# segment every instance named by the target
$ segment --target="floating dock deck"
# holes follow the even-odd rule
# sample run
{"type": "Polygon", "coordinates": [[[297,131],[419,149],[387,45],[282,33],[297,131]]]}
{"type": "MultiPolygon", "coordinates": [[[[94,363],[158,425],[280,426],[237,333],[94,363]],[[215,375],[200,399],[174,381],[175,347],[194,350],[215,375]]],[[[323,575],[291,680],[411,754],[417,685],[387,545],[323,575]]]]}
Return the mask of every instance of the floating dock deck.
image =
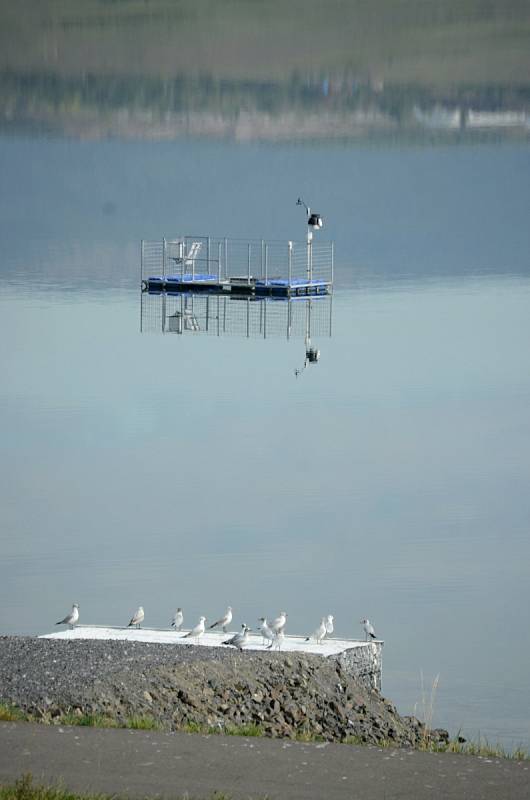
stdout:
{"type": "MultiPolygon", "coordinates": [[[[380,689],[382,669],[382,641],[369,642],[328,637],[319,645],[312,639],[307,642],[304,636],[286,635],[281,642],[281,653],[311,654],[329,658],[338,658],[343,668],[358,678],[368,687],[380,689]]],[[[109,640],[169,645],[180,647],[219,648],[233,653],[235,648],[223,645],[225,641],[235,634],[235,630],[227,633],[207,631],[198,641],[192,638],[186,638],[186,630],[178,632],[172,629],[140,628],[119,627],[92,625],[78,625],[74,629],[63,630],[38,637],[61,640],[109,640]]],[[[278,652],[274,645],[269,651],[268,642],[264,644],[260,632],[252,632],[243,651],[262,652],[278,652]]]]}
{"type": "Polygon", "coordinates": [[[175,238],[141,242],[141,278],[142,290],[152,293],[204,293],[242,297],[262,297],[283,298],[329,294],[332,290],[334,247],[332,242],[314,242],[311,238],[304,242],[280,242],[260,240],[244,240],[187,235],[175,238]]]}
{"type": "Polygon", "coordinates": [[[268,297],[283,297],[323,295],[330,293],[330,284],[322,280],[314,280],[294,279],[290,280],[274,279],[264,280],[252,278],[230,278],[219,281],[215,275],[200,274],[194,275],[186,275],[149,276],[142,281],[142,289],[151,293],[159,293],[163,292],[177,294],[190,292],[197,293],[207,293],[217,295],[268,297]]]}

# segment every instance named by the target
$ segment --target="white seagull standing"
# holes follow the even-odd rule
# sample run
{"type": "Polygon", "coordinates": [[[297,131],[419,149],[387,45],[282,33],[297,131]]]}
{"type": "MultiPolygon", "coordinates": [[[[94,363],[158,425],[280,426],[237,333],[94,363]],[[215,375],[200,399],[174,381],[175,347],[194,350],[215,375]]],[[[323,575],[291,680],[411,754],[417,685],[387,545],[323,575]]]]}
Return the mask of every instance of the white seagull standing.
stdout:
{"type": "Polygon", "coordinates": [[[200,637],[205,633],[205,627],[206,617],[201,616],[197,625],[193,628],[186,634],[181,638],[196,638],[198,643],[200,637]]]}
{"type": "Polygon", "coordinates": [[[65,618],[60,621],[56,623],[57,625],[62,624],[66,624],[70,626],[70,629],[73,629],[75,625],[79,618],[79,605],[76,603],[74,603],[71,611],[65,618]]]}
{"type": "Polygon", "coordinates": [[[242,631],[236,634],[228,640],[222,642],[223,645],[227,645],[235,647],[241,651],[244,645],[246,645],[248,641],[248,636],[250,629],[246,624],[242,624],[242,631]]]}
{"type": "Polygon", "coordinates": [[[326,620],[326,635],[329,636],[333,634],[334,630],[334,616],[332,615],[327,615],[326,620]]]}
{"type": "Polygon", "coordinates": [[[377,639],[375,631],[373,626],[368,619],[361,619],[361,623],[365,632],[365,641],[367,641],[369,637],[372,639],[377,639]]]}
{"type": "Polygon", "coordinates": [[[263,638],[263,644],[265,644],[266,640],[271,642],[275,639],[275,634],[269,625],[266,618],[263,617],[259,619],[260,625],[258,629],[261,633],[263,638]]]}
{"type": "Polygon", "coordinates": [[[171,627],[173,627],[178,631],[180,631],[184,620],[182,609],[178,607],[174,615],[171,623],[171,627]]]}
{"type": "Polygon", "coordinates": [[[144,610],[142,606],[139,606],[137,610],[129,622],[128,627],[136,626],[137,628],[141,628],[141,624],[144,619],[144,610]]]}
{"type": "Polygon", "coordinates": [[[306,638],[306,641],[308,641],[312,638],[316,640],[317,644],[321,644],[322,641],[326,635],[327,631],[326,624],[326,617],[322,617],[319,627],[311,634],[311,636],[306,638]]]}
{"type": "Polygon", "coordinates": [[[224,616],[209,626],[210,630],[218,626],[222,627],[224,633],[227,633],[227,628],[231,621],[233,616],[232,613],[232,607],[228,606],[224,616]]]}
{"type": "Polygon", "coordinates": [[[285,628],[286,623],[288,614],[284,611],[281,611],[279,617],[276,618],[270,625],[271,630],[276,634],[277,634],[285,628]]]}

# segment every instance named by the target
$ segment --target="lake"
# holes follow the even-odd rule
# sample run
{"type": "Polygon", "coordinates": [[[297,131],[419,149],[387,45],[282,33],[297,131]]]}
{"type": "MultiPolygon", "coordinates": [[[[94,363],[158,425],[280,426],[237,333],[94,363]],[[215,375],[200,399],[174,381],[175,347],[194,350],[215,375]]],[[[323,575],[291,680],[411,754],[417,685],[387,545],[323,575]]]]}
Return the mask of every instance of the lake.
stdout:
{"type": "Polygon", "coordinates": [[[361,618],[368,615],[385,641],[384,690],[404,713],[421,712],[421,673],[427,691],[439,673],[435,723],[507,744],[528,743],[530,637],[528,633],[530,426],[529,414],[530,272],[528,265],[529,150],[523,146],[403,147],[398,146],[246,145],[188,140],[166,143],[85,142],[17,136],[0,140],[3,183],[1,198],[2,460],[1,632],[47,633],[74,600],[80,603],[82,622],[125,623],[140,602],[146,608],[146,624],[167,625],[177,604],[191,620],[203,613],[212,618],[230,602],[240,622],[288,609],[291,632],[311,631],[322,613],[334,613],[338,635],[359,636],[361,618]],[[314,317],[321,360],[294,377],[304,357],[303,338],[285,338],[282,320],[272,337],[173,335],[140,332],[139,241],[188,232],[303,238],[305,221],[295,202],[299,192],[316,203],[326,222],[319,235],[336,241],[336,276],[332,309],[314,317]]]}
{"type": "Polygon", "coordinates": [[[188,621],[219,615],[230,602],[237,624],[288,610],[290,633],[310,633],[324,614],[333,613],[340,637],[362,636],[359,620],[367,615],[384,641],[383,691],[405,713],[424,714],[435,681],[434,724],[509,747],[530,745],[529,605],[530,595],[530,366],[530,183],[529,8],[513,0],[485,4],[459,0],[371,4],[333,0],[316,26],[317,3],[228,4],[154,1],[147,4],[28,0],[24,8],[4,7],[0,29],[0,375],[1,481],[0,634],[48,633],[75,601],[81,605],[81,622],[126,624],[139,604],[145,607],[147,625],[166,626],[179,605],[188,621]],[[287,339],[287,303],[225,303],[228,322],[221,333],[204,327],[204,309],[197,300],[199,330],[162,334],[162,299],[140,293],[140,241],[187,235],[303,241],[307,223],[298,196],[325,219],[316,237],[336,243],[333,301],[311,300],[311,343],[320,350],[320,360],[304,369],[306,301],[291,304],[295,325],[287,339]],[[264,339],[257,316],[266,309],[269,333],[264,339]]]}

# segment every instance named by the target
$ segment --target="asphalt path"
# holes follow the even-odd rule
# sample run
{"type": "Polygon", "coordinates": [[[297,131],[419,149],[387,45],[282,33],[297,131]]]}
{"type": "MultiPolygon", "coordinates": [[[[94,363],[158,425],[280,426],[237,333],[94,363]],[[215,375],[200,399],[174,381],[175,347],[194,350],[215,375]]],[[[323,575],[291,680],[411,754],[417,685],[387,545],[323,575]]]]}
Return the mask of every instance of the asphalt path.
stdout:
{"type": "Polygon", "coordinates": [[[522,800],[530,797],[530,763],[448,754],[437,754],[323,743],[304,743],[262,738],[151,732],[133,730],[51,726],[22,723],[0,723],[0,783],[7,784],[29,771],[37,782],[50,783],[60,780],[71,791],[116,793],[138,799],[148,796],[178,797],[186,793],[195,798],[208,798],[214,791],[225,792],[236,800],[252,798],[274,800],[417,800],[425,798],[452,800],[522,800]]]}

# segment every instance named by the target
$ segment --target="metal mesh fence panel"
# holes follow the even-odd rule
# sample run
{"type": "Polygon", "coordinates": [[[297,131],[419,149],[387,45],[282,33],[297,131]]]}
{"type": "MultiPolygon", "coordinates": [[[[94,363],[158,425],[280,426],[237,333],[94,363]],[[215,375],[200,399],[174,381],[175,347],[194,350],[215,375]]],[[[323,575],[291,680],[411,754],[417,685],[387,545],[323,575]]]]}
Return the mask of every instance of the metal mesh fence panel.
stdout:
{"type": "Polygon", "coordinates": [[[319,281],[331,284],[333,279],[333,245],[329,242],[284,242],[260,240],[245,240],[194,235],[188,235],[171,239],[142,242],[141,276],[144,281],[152,276],[171,276],[206,279],[219,282],[230,279],[239,279],[248,281],[284,281],[289,284],[319,281]]]}

